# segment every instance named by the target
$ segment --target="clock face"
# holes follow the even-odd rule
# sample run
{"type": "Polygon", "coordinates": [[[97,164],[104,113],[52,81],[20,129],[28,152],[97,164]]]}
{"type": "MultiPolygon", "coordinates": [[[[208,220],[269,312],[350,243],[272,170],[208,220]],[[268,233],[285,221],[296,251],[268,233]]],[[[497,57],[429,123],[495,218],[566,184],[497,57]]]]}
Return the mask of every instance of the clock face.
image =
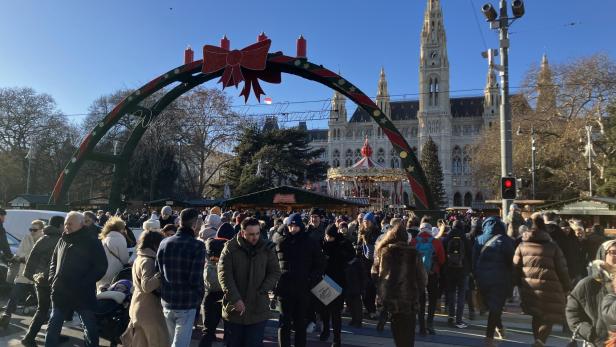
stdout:
{"type": "Polygon", "coordinates": [[[430,55],[431,59],[437,59],[438,57],[438,51],[434,50],[435,51],[432,51],[430,55]]]}

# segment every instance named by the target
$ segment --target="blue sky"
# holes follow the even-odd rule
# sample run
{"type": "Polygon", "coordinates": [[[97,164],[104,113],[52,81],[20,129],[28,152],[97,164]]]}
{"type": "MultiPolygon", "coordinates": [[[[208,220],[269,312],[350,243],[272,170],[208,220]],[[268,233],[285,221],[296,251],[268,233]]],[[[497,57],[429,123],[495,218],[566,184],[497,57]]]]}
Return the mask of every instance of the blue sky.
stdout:
{"type": "MultiPolygon", "coordinates": [[[[52,95],[64,113],[71,115],[83,114],[95,98],[121,88],[136,88],[162,73],[182,63],[184,47],[191,44],[200,60],[202,44],[217,44],[224,34],[229,36],[233,48],[241,48],[254,42],[258,33],[264,30],[273,42],[271,51],[280,50],[290,55],[295,54],[295,40],[301,33],[308,39],[308,58],[333,70],[340,70],[343,76],[371,96],[375,96],[379,71],[382,65],[386,69],[391,95],[409,94],[410,99],[418,90],[419,37],[426,0],[349,1],[345,0],[279,1],[114,0],[98,1],[68,0],[49,1],[33,0],[7,0],[0,6],[0,87],[27,86],[52,95]]],[[[552,62],[558,63],[599,52],[606,53],[616,59],[616,26],[611,25],[616,8],[615,1],[526,0],[526,16],[512,27],[510,67],[512,86],[517,86],[529,66],[537,63],[545,51],[552,62]]],[[[448,40],[452,96],[478,94],[482,92],[455,92],[461,90],[484,88],[487,64],[480,54],[485,48],[480,31],[490,47],[497,47],[497,34],[489,29],[478,10],[483,0],[442,0],[448,40]]],[[[274,102],[318,100],[330,97],[332,92],[323,86],[283,74],[283,85],[262,85],[274,102]]],[[[298,111],[322,109],[322,103],[291,105],[288,109],[298,111]]],[[[265,107],[237,108],[249,113],[274,112],[273,106],[265,107]]],[[[324,122],[311,122],[310,127],[322,126],[324,122]]],[[[230,89],[230,94],[235,96],[240,92],[230,89]]],[[[234,98],[237,104],[244,103],[238,98],[234,98]]],[[[80,116],[70,116],[77,122],[80,116]]]]}

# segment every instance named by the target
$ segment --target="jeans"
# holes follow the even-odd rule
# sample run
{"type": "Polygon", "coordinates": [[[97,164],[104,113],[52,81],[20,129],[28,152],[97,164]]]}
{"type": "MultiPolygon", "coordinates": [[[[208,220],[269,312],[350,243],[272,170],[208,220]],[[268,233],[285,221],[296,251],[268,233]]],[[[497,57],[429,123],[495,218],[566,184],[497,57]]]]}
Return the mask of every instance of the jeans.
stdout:
{"type": "Polygon", "coordinates": [[[228,322],[225,323],[226,331],[227,334],[226,339],[227,347],[259,347],[263,345],[264,332],[267,321],[262,322],[250,325],[245,325],[228,322]]]}
{"type": "Polygon", "coordinates": [[[407,314],[392,314],[391,319],[391,328],[394,341],[396,346],[410,347],[414,347],[415,333],[415,327],[416,323],[415,318],[415,312],[407,314]]]}
{"type": "Polygon", "coordinates": [[[448,279],[447,288],[448,292],[447,297],[447,302],[449,317],[452,318],[455,316],[456,322],[461,324],[465,302],[466,288],[468,276],[461,271],[457,272],[450,271],[447,278],[448,279]]]}
{"type": "Polygon", "coordinates": [[[222,304],[220,301],[223,296],[223,292],[210,292],[206,294],[203,303],[202,309],[203,316],[204,334],[201,339],[199,347],[211,347],[212,343],[216,341],[216,329],[222,317],[222,304]]]}
{"type": "MultiPolygon", "coordinates": [[[[99,347],[99,335],[97,323],[94,311],[85,309],[77,309],[75,310],[82,322],[84,329],[84,345],[87,347],[99,347]]],[[[59,343],[59,338],[66,314],[67,310],[68,309],[53,307],[49,321],[45,342],[45,347],[57,347],[59,343]]]]}
{"type": "Polygon", "coordinates": [[[164,308],[163,311],[169,335],[172,339],[172,347],[188,347],[192,338],[192,330],[196,313],[196,309],[178,310],[171,310],[164,308]]]}
{"type": "Polygon", "coordinates": [[[27,339],[34,339],[49,316],[49,310],[51,305],[50,296],[50,286],[43,286],[35,285],[35,287],[38,303],[37,309],[33,317],[31,322],[27,333],[25,337],[27,339]]]}
{"type": "Polygon", "coordinates": [[[427,319],[427,324],[430,329],[432,327],[435,314],[436,303],[437,299],[438,292],[439,274],[433,273],[428,275],[427,289],[419,292],[419,306],[418,315],[419,319],[420,329],[425,329],[426,323],[426,316],[425,318],[426,310],[426,291],[427,291],[428,306],[427,319]]]}
{"type": "Polygon", "coordinates": [[[32,284],[22,283],[15,283],[11,290],[9,299],[7,303],[6,308],[4,315],[10,317],[15,311],[17,307],[18,303],[26,298],[28,294],[33,294],[34,288],[32,284]]]}
{"type": "Polygon", "coordinates": [[[306,347],[306,318],[311,293],[297,292],[290,295],[281,297],[279,298],[280,308],[280,312],[278,334],[279,347],[291,347],[291,329],[295,330],[295,347],[306,347]]]}

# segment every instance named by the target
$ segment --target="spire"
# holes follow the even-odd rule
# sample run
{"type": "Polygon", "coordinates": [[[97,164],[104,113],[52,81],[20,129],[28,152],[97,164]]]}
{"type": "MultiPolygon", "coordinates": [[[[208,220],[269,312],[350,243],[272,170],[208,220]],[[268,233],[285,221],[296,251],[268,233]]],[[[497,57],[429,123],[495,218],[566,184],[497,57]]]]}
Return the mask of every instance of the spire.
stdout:
{"type": "Polygon", "coordinates": [[[557,88],[554,84],[551,68],[546,54],[544,54],[542,58],[540,70],[537,77],[537,104],[536,111],[542,113],[556,113],[556,100],[557,88]]]}
{"type": "Polygon", "coordinates": [[[486,83],[485,91],[486,89],[486,91],[493,88],[498,88],[498,82],[494,67],[491,63],[488,68],[487,78],[486,83]]]}
{"type": "Polygon", "coordinates": [[[547,54],[545,52],[542,57],[542,61],[541,66],[543,70],[544,66],[548,66],[549,63],[548,62],[547,54]]]}
{"type": "Polygon", "coordinates": [[[378,84],[376,101],[377,105],[384,113],[388,117],[390,117],[390,98],[387,84],[386,75],[383,67],[382,66],[380,73],[378,84]]]}
{"type": "Polygon", "coordinates": [[[346,103],[346,97],[342,94],[335,90],[331,102],[330,121],[337,122],[346,122],[347,118],[346,103]]]}

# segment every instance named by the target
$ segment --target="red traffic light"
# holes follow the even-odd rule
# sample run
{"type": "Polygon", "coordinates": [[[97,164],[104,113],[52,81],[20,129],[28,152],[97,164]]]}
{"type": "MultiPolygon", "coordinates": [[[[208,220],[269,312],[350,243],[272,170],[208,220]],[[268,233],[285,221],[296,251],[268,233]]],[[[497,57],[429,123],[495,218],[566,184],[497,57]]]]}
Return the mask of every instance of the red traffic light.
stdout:
{"type": "Polygon", "coordinates": [[[510,179],[506,179],[506,181],[505,179],[503,183],[505,187],[506,188],[511,188],[513,185],[513,181],[510,179]]]}
{"type": "Polygon", "coordinates": [[[501,177],[501,197],[504,199],[509,199],[511,200],[516,198],[516,184],[515,177],[501,177]]]}

